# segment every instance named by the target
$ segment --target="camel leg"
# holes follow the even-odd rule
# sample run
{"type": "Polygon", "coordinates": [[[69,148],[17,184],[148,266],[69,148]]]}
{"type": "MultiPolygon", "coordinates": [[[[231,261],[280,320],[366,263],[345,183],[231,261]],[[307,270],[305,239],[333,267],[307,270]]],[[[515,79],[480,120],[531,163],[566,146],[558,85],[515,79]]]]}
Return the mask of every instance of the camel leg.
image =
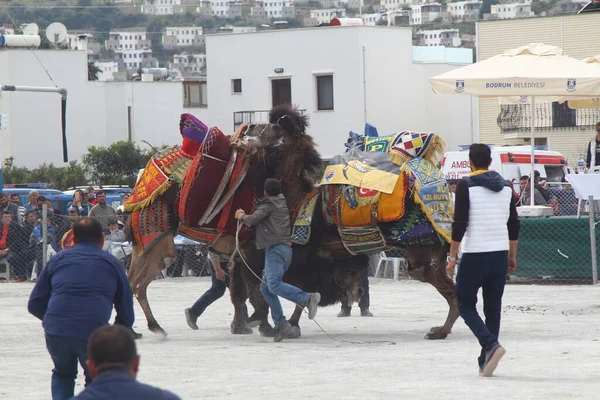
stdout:
{"type": "Polygon", "coordinates": [[[454,281],[447,276],[444,266],[437,269],[431,268],[429,267],[425,275],[425,281],[435,287],[435,288],[447,301],[449,308],[448,314],[444,325],[440,327],[432,327],[425,337],[427,339],[433,340],[440,339],[445,339],[451,332],[454,324],[459,316],[458,305],[454,281]]]}
{"type": "Polygon", "coordinates": [[[252,329],[247,326],[248,314],[246,303],[248,296],[245,283],[242,276],[239,265],[234,264],[229,267],[230,285],[230,291],[231,301],[234,307],[234,315],[233,320],[231,323],[231,334],[252,334],[252,329]]]}
{"type": "Polygon", "coordinates": [[[246,290],[250,302],[254,309],[254,312],[248,320],[250,324],[257,323],[259,327],[259,331],[263,337],[274,337],[276,333],[274,328],[268,321],[269,307],[260,290],[260,286],[261,282],[249,271],[246,269],[242,274],[246,284],[246,290]]]}
{"type": "Polygon", "coordinates": [[[154,317],[149,304],[147,297],[147,288],[154,278],[153,278],[139,285],[136,297],[146,317],[148,323],[148,327],[151,332],[162,335],[166,338],[167,334],[163,329],[158,323],[154,317]]]}
{"type": "Polygon", "coordinates": [[[289,321],[291,325],[299,328],[298,332],[299,332],[298,336],[294,337],[290,337],[293,338],[299,338],[301,335],[301,331],[299,325],[299,321],[303,313],[303,308],[302,308],[297,305],[296,306],[292,315],[289,321]]]}

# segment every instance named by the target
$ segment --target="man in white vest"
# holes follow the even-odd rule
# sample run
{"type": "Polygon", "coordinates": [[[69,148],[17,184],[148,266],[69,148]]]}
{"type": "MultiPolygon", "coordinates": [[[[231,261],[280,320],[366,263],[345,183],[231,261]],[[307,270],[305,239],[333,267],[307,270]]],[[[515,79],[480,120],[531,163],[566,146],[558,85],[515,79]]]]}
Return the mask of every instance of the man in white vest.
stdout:
{"type": "Polygon", "coordinates": [[[588,145],[586,164],[587,168],[590,169],[600,165],[600,121],[596,125],[596,131],[597,133],[595,139],[591,140],[588,145]]]}
{"type": "Polygon", "coordinates": [[[492,161],[490,148],[484,144],[471,144],[469,156],[472,173],[458,183],[456,188],[454,221],[452,227],[452,241],[448,258],[447,273],[453,277],[457,261],[458,250],[462,242],[462,256],[456,280],[456,288],[460,315],[477,338],[482,348],[478,361],[480,376],[488,377],[492,375],[505,351],[498,341],[501,316],[501,305],[507,273],[513,273],[516,269],[516,256],[520,226],[516,206],[516,199],[510,186],[496,171],[487,171],[492,161]],[[478,292],[481,287],[483,295],[485,323],[478,314],[476,306],[478,292]]]}

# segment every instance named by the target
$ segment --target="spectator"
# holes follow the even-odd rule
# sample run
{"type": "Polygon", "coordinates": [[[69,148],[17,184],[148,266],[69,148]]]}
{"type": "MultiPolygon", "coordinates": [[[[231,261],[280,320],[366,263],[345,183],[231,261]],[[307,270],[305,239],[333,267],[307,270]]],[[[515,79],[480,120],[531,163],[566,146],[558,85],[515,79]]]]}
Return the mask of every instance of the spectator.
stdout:
{"type": "Polygon", "coordinates": [[[22,234],[21,229],[17,222],[12,221],[12,217],[9,211],[3,211],[1,215],[0,236],[0,259],[6,259],[9,263],[12,270],[12,273],[15,277],[18,270],[19,272],[18,258],[18,254],[22,246],[21,241],[21,236],[22,234]]]}
{"type": "Polygon", "coordinates": [[[19,224],[23,223],[25,215],[27,211],[25,207],[21,205],[21,200],[19,195],[15,193],[14,193],[10,195],[10,201],[18,207],[19,223],[19,224]]]}
{"type": "MultiPolygon", "coordinates": [[[[528,175],[525,175],[520,178],[520,186],[521,192],[519,200],[517,206],[530,206],[530,198],[531,186],[528,175]]],[[[547,205],[547,202],[537,188],[534,188],[534,205],[547,205]]]]}
{"type": "MultiPolygon", "coordinates": [[[[33,228],[29,241],[30,246],[38,248],[39,257],[41,255],[43,240],[43,225],[44,224],[40,223],[33,228]]],[[[47,221],[48,222],[47,233],[48,242],[54,251],[58,253],[60,249],[58,242],[56,229],[52,223],[52,221],[49,217],[47,221]]]]}
{"type": "Polygon", "coordinates": [[[556,213],[557,216],[572,216],[577,214],[577,211],[579,202],[573,189],[571,185],[567,182],[565,178],[562,178],[562,188],[552,188],[552,193],[555,197],[557,202],[556,213]]]}
{"type": "Polygon", "coordinates": [[[88,343],[88,359],[86,363],[93,381],[80,393],[72,400],[148,400],[152,399],[175,400],[181,400],[178,396],[169,391],[140,383],[136,379],[139,370],[140,358],[138,354],[134,337],[130,331],[118,325],[112,326],[107,325],[97,329],[91,334],[88,343]]]}
{"type": "Polygon", "coordinates": [[[548,204],[549,200],[550,202],[550,194],[548,190],[548,186],[545,180],[541,180],[540,172],[536,170],[535,172],[534,170],[534,186],[540,193],[548,204]]]}
{"type": "Polygon", "coordinates": [[[88,208],[91,210],[92,207],[97,204],[97,201],[95,197],[95,192],[93,187],[91,186],[89,186],[87,190],[86,196],[87,198],[88,208]]]}
{"type": "Polygon", "coordinates": [[[595,139],[593,139],[589,142],[587,151],[586,164],[587,168],[590,169],[600,165],[600,121],[596,125],[596,134],[595,139]]]}
{"type": "Polygon", "coordinates": [[[39,196],[39,192],[36,190],[31,190],[28,197],[29,203],[24,205],[27,211],[32,211],[37,210],[38,206],[37,199],[39,196]]]}
{"type": "Polygon", "coordinates": [[[119,229],[124,230],[125,226],[126,219],[125,218],[123,210],[117,209],[116,213],[117,217],[117,223],[119,227],[119,229]]]}
{"type": "Polygon", "coordinates": [[[75,246],[62,252],[52,259],[42,271],[29,299],[28,311],[42,321],[45,332],[47,348],[54,364],[51,388],[53,400],[69,399],[74,396],[75,381],[77,374],[77,361],[83,366],[87,386],[91,382],[92,376],[86,365],[87,355],[87,341],[94,330],[108,323],[114,305],[116,312],[115,323],[131,329],[134,321],[133,296],[122,264],[112,256],[102,250],[104,238],[100,222],[90,218],[83,218],[73,226],[75,246]]]}
{"type": "Polygon", "coordinates": [[[112,220],[108,220],[108,227],[109,233],[105,236],[105,240],[108,242],[124,242],[125,240],[125,233],[119,229],[118,224],[116,219],[112,220]]]}
{"type": "MultiPolygon", "coordinates": [[[[369,283],[368,276],[368,268],[363,272],[362,278],[364,293],[359,302],[359,307],[361,311],[361,316],[366,317],[371,317],[374,315],[369,311],[370,303],[369,283]]],[[[337,316],[340,317],[350,317],[351,313],[352,306],[348,304],[348,299],[343,299],[341,303],[341,309],[337,316]]]]}
{"type": "Polygon", "coordinates": [[[89,207],[85,200],[85,195],[81,189],[77,189],[73,195],[73,201],[67,205],[68,209],[73,208],[77,211],[78,215],[82,217],[89,215],[89,207]]]}
{"type": "Polygon", "coordinates": [[[25,215],[25,221],[21,227],[22,239],[21,237],[22,246],[18,255],[20,260],[21,270],[16,276],[16,281],[21,282],[29,280],[32,275],[33,263],[36,257],[36,246],[29,243],[30,238],[34,229],[38,224],[38,217],[36,211],[28,211],[25,215]]]}
{"type": "Polygon", "coordinates": [[[448,185],[449,191],[452,197],[452,202],[454,207],[455,199],[455,192],[458,181],[459,180],[454,179],[452,179],[448,181],[448,185]]]}
{"type": "Polygon", "coordinates": [[[107,205],[106,200],[106,195],[103,191],[99,191],[96,196],[97,203],[90,211],[89,216],[99,220],[104,230],[108,230],[108,220],[116,220],[117,218],[115,209],[112,207],[107,205]]]}
{"type": "Polygon", "coordinates": [[[10,197],[4,193],[0,192],[0,212],[8,211],[10,214],[13,222],[19,223],[19,210],[18,206],[10,202],[10,197]]]}

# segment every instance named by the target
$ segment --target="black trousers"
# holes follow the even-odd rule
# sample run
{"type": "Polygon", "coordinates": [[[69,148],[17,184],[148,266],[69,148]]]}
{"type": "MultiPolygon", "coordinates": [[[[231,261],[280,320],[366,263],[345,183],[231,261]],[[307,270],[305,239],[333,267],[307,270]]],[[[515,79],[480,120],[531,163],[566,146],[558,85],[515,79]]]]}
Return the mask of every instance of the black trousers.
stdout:
{"type": "Polygon", "coordinates": [[[462,255],[456,279],[456,290],[460,315],[477,338],[482,348],[479,363],[482,366],[486,351],[490,350],[498,341],[501,318],[502,298],[505,285],[508,266],[507,251],[502,251],[482,253],[466,253],[462,255]],[[477,312],[476,306],[478,298],[478,292],[481,287],[484,306],[485,323],[477,312]]]}
{"type": "MultiPolygon", "coordinates": [[[[368,278],[368,267],[364,272],[362,276],[362,280],[364,293],[359,302],[359,306],[361,310],[365,310],[369,309],[370,305],[369,281],[368,278]]],[[[349,310],[352,308],[348,304],[347,298],[341,301],[342,305],[342,309],[349,310]]]]}

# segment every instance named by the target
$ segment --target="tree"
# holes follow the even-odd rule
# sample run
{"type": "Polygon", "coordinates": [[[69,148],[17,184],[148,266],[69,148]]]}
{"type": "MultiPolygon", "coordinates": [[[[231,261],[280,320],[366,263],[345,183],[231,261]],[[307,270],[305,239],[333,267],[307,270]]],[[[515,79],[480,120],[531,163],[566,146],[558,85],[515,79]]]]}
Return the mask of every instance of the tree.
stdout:
{"type": "Polygon", "coordinates": [[[43,164],[38,167],[31,170],[25,167],[16,167],[14,164],[14,158],[5,159],[3,174],[3,180],[7,183],[19,184],[20,183],[47,183],[50,188],[61,190],[65,190],[70,187],[87,184],[87,180],[83,166],[77,163],[77,161],[71,161],[67,167],[57,167],[52,164],[43,164]]]}
{"type": "Polygon", "coordinates": [[[142,150],[132,142],[120,141],[112,144],[108,147],[102,147],[92,146],[88,148],[88,153],[83,156],[82,161],[91,179],[92,183],[108,185],[109,184],[128,185],[132,187],[135,183],[139,169],[144,168],[152,153],[142,150]]]}
{"type": "Polygon", "coordinates": [[[88,62],[88,80],[91,81],[97,81],[101,72],[100,68],[99,68],[92,62],[88,62]]]}

